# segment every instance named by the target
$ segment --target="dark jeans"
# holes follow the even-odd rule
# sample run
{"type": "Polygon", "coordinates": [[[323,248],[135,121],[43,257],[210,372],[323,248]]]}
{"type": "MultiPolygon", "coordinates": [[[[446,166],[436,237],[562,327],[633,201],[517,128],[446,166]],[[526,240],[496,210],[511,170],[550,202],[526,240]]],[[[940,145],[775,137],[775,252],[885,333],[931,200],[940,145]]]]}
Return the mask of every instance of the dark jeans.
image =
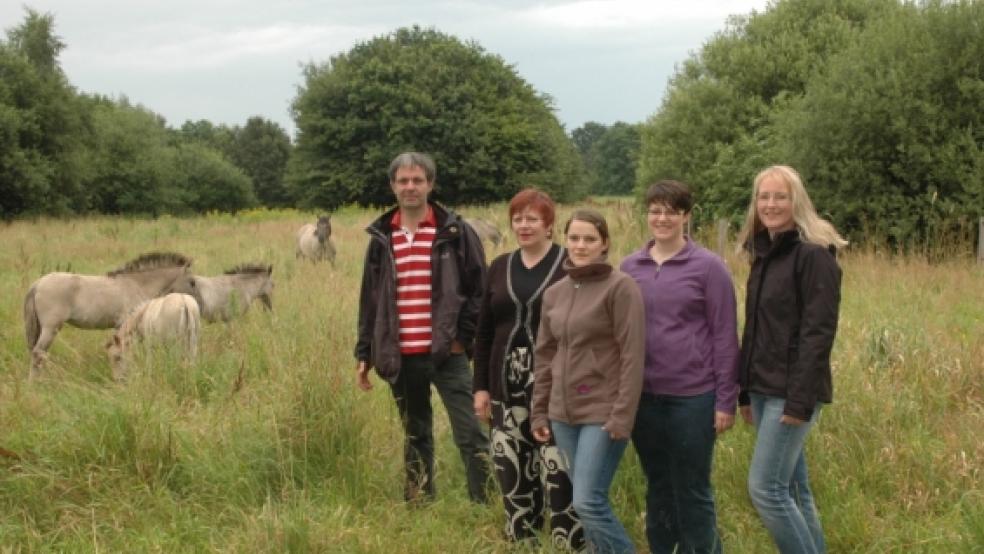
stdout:
{"type": "Polygon", "coordinates": [[[431,355],[403,356],[401,372],[391,387],[405,430],[405,459],[407,478],[405,497],[409,501],[418,498],[421,492],[432,498],[437,494],[434,482],[434,458],[433,413],[431,403],[431,384],[437,389],[448,413],[455,442],[465,465],[469,496],[474,502],[486,502],[485,488],[489,473],[488,463],[489,441],[474,414],[471,372],[465,354],[452,355],[439,367],[435,367],[431,355]]]}
{"type": "Polygon", "coordinates": [[[719,553],[722,549],[716,525],[716,516],[713,492],[710,480],[714,444],[716,435],[714,430],[715,396],[714,391],[700,395],[689,397],[643,394],[637,413],[632,438],[648,483],[646,502],[646,533],[651,553],[683,553],[719,553]]]}

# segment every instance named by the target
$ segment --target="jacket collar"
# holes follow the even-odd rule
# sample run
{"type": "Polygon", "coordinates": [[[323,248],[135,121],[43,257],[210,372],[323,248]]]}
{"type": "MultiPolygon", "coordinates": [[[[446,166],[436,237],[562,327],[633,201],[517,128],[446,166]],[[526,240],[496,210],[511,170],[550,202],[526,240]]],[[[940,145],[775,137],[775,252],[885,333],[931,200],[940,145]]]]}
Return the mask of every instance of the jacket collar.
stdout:
{"type": "Polygon", "coordinates": [[[747,249],[751,244],[751,251],[755,257],[771,257],[789,251],[797,244],[801,242],[799,230],[794,228],[790,230],[779,233],[774,238],[770,236],[768,230],[764,229],[755,234],[753,238],[746,246],[747,249]]]}
{"type": "Polygon", "coordinates": [[[586,266],[575,266],[568,258],[564,260],[563,265],[571,279],[577,281],[594,281],[603,279],[613,272],[613,268],[607,261],[607,255],[604,255],[596,261],[586,266]]]}
{"type": "MultiPolygon", "coordinates": [[[[685,261],[689,259],[696,249],[696,245],[690,237],[686,237],[686,242],[682,249],[670,258],[664,261],[664,263],[669,262],[685,261]]],[[[634,263],[646,263],[655,264],[655,262],[650,254],[650,250],[655,243],[655,239],[651,239],[633,254],[634,263]]]]}
{"type": "MultiPolygon", "coordinates": [[[[436,202],[427,201],[434,218],[438,233],[442,232],[453,224],[457,225],[459,220],[458,216],[452,211],[445,208],[436,202]]],[[[366,227],[366,231],[372,233],[373,230],[384,235],[388,235],[392,229],[392,221],[399,208],[395,206],[380,216],[366,227]]]]}

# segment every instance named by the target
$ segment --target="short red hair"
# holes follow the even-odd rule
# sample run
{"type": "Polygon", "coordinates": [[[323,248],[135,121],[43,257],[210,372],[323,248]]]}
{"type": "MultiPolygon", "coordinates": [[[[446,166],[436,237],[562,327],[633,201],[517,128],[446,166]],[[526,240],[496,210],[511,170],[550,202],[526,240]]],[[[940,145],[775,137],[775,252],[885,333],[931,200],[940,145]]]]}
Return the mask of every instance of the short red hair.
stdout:
{"type": "Polygon", "coordinates": [[[509,204],[509,216],[510,222],[514,215],[527,209],[530,209],[538,213],[542,219],[546,228],[550,228],[554,222],[555,218],[555,205],[552,199],[544,192],[534,188],[526,188],[517,193],[511,200],[509,204]]]}

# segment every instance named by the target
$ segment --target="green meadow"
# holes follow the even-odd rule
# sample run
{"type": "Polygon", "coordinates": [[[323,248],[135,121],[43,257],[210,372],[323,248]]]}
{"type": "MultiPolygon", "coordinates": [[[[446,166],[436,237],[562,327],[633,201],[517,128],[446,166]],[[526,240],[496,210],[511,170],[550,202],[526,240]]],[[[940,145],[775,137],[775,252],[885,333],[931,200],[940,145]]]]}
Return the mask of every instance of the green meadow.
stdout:
{"type": "MultiPolygon", "coordinates": [[[[333,214],[333,238],[339,251],[336,267],[295,260],[295,231],[317,215],[290,211],[258,211],[190,218],[133,219],[104,217],[14,222],[0,228],[0,552],[401,552],[406,553],[551,552],[515,549],[501,537],[504,518],[499,503],[479,507],[468,502],[460,463],[444,413],[435,394],[439,497],[433,504],[410,508],[402,502],[402,431],[388,387],[374,376],[375,388],[367,394],[356,389],[353,356],[358,294],[366,236],[362,229],[377,213],[350,207],[333,214]],[[189,365],[168,351],[139,356],[125,385],[113,382],[103,345],[111,331],[63,328],[53,345],[44,378],[30,383],[22,313],[23,297],[33,280],[48,272],[104,273],[147,251],[176,251],[193,258],[196,274],[214,275],[243,262],[272,263],[275,288],[272,312],[257,305],[239,320],[204,326],[197,361],[189,365]]],[[[831,552],[984,552],[984,267],[963,254],[941,263],[857,246],[841,255],[844,278],[840,328],[833,355],[835,397],[807,444],[811,475],[831,552]]],[[[720,526],[727,552],[768,553],[774,550],[748,499],[745,482],[754,436],[741,422],[718,441],[714,473],[720,526]]],[[[614,505],[640,549],[644,550],[644,482],[633,450],[623,460],[612,492],[614,505]]],[[[610,221],[615,262],[646,239],[641,213],[624,200],[601,204],[610,221]]],[[[460,210],[507,226],[505,204],[460,210]]],[[[747,266],[734,254],[726,255],[742,303],[747,266]]],[[[487,253],[490,258],[515,246],[509,241],[487,253]]]]}

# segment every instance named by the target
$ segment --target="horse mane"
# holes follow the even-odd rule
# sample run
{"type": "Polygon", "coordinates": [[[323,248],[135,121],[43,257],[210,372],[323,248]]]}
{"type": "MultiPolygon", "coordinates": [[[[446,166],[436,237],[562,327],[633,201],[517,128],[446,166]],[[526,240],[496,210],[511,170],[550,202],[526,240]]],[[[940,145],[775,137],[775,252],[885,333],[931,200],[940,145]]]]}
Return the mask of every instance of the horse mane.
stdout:
{"type": "Polygon", "coordinates": [[[128,262],[123,266],[106,274],[111,277],[122,274],[126,274],[163,268],[181,267],[188,266],[192,263],[191,259],[179,254],[171,252],[150,252],[142,255],[135,259],[128,262]]]}
{"type": "Polygon", "coordinates": [[[249,274],[268,274],[272,271],[270,266],[256,263],[248,263],[246,264],[241,264],[231,269],[224,271],[224,274],[228,275],[249,274]]]}

